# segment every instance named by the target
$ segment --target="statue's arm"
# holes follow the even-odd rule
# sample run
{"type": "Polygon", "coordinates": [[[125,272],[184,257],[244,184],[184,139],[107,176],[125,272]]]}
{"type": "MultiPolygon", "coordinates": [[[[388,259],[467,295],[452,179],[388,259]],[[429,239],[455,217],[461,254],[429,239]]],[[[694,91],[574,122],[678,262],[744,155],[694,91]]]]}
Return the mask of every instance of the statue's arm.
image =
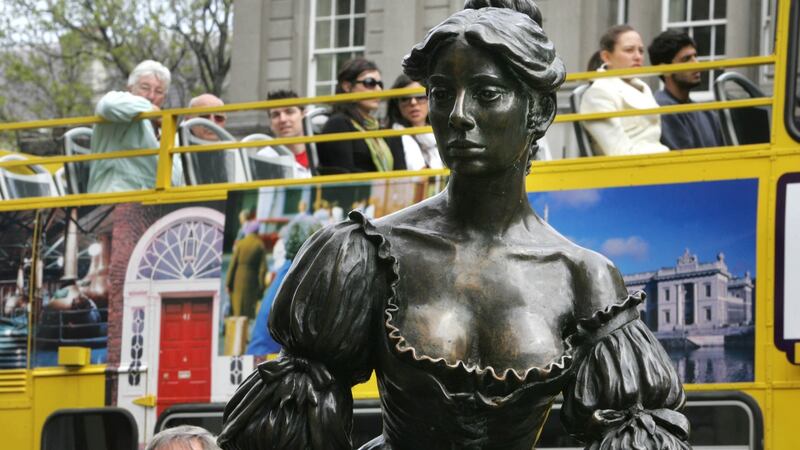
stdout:
{"type": "Polygon", "coordinates": [[[384,287],[382,272],[376,263],[376,248],[354,224],[341,224],[322,230],[314,235],[299,252],[277,295],[270,314],[270,332],[283,348],[279,358],[261,364],[242,384],[226,407],[223,419],[224,427],[218,442],[224,450],[275,449],[351,449],[352,405],[351,386],[368,380],[372,367],[372,344],[377,341],[371,336],[376,330],[374,319],[380,315],[376,301],[381,298],[384,287]]]}
{"type": "Polygon", "coordinates": [[[678,450],[691,448],[688,443],[689,421],[679,412],[685,401],[685,394],[676,372],[668,356],[656,338],[639,318],[637,307],[643,300],[643,294],[618,296],[624,286],[615,268],[607,262],[606,267],[588,267],[594,270],[609,270],[613,272],[597,278],[600,284],[596,284],[589,291],[606,299],[586,299],[596,308],[592,314],[579,319],[579,350],[576,357],[575,375],[564,389],[564,403],[561,416],[567,431],[587,443],[587,448],[614,450],[637,448],[678,450]]]}

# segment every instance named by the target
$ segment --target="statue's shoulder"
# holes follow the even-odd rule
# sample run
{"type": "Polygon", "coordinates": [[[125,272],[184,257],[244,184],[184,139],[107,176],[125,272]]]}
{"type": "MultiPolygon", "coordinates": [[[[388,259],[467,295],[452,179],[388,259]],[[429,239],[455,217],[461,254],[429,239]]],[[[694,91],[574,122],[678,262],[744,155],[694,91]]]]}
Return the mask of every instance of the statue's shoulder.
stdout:
{"type": "Polygon", "coordinates": [[[608,258],[597,252],[581,246],[564,236],[550,225],[542,222],[537,229],[537,235],[536,244],[545,247],[558,249],[558,252],[563,254],[579,272],[587,274],[596,274],[616,270],[613,264],[608,258]]]}
{"type": "Polygon", "coordinates": [[[625,302],[629,295],[620,272],[614,264],[605,256],[592,250],[573,244],[572,254],[572,260],[575,265],[575,278],[576,302],[575,306],[577,316],[581,318],[590,317],[598,311],[604,310],[613,305],[617,305],[625,302]]]}
{"type": "Polygon", "coordinates": [[[400,226],[427,228],[426,224],[435,221],[443,215],[442,196],[440,194],[435,196],[374,220],[374,224],[380,229],[389,230],[395,227],[400,226]]]}
{"type": "Polygon", "coordinates": [[[571,243],[574,247],[571,252],[574,262],[580,266],[591,278],[596,278],[609,273],[618,271],[614,264],[605,256],[593,250],[571,243]]]}

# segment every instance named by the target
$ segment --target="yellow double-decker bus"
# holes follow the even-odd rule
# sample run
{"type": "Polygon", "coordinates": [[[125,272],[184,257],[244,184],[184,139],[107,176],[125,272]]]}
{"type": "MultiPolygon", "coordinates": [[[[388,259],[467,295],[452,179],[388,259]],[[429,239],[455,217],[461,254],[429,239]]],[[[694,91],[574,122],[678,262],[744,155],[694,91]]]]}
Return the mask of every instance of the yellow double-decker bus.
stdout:
{"type": "MultiPolygon", "coordinates": [[[[242,218],[256,221],[264,250],[265,284],[260,308],[268,310],[269,290],[278,284],[292,230],[302,216],[320,227],[336,221],[352,208],[378,218],[440,192],[446,185],[448,170],[331,175],[308,178],[270,178],[281,162],[250,158],[256,148],[431,132],[429,127],[270,139],[257,138],[211,144],[180,145],[181,115],[255,110],[294,105],[319,105],[420,94],[418,88],[249,103],[198,109],[174,109],[142,114],[140,119],[161,118],[161,148],[96,155],[85,152],[92,125],[102,119],[87,117],[0,124],[0,132],[49,127],[74,127],[65,156],[32,157],[16,154],[0,155],[0,353],[0,422],[3,430],[2,449],[77,449],[138,448],[162,428],[189,423],[220,431],[222,407],[249,372],[268,355],[250,348],[255,336],[265,337],[258,316],[233,315],[228,280],[235,268],[234,244],[241,238],[242,218]],[[158,156],[157,180],[152,189],[132,192],[83,194],[80,182],[92,160],[158,156]],[[241,181],[203,184],[196,173],[186,186],[171,185],[173,159],[181,159],[185,168],[197,161],[192,155],[213,155],[241,168],[241,181]]],[[[758,142],[647,155],[579,158],[536,162],[527,183],[530,202],[539,215],[575,242],[606,254],[620,267],[628,288],[649,294],[639,313],[666,348],[688,392],[685,413],[692,424],[691,444],[696,448],[790,450],[800,446],[795,411],[800,403],[800,128],[800,4],[780,0],[775,15],[774,53],[766,56],[571,74],[567,80],[579,82],[606,76],[648,76],[690,70],[715,70],[754,66],[773,67],[773,94],[632,111],[558,115],[555,122],[568,124],[640,114],[671,114],[710,109],[721,115],[730,135],[769,136],[758,142]]],[[[380,434],[380,406],[374,381],[355,387],[354,446],[380,434]]],[[[557,414],[550,415],[537,448],[574,449],[583,446],[563,432],[557,414]]]]}

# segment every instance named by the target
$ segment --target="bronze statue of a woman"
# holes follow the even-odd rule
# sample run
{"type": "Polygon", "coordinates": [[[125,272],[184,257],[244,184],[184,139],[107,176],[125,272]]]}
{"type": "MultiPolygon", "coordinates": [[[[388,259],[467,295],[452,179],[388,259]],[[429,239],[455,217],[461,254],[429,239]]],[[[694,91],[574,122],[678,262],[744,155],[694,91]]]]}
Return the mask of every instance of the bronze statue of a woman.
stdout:
{"type": "Polygon", "coordinates": [[[270,332],[286,349],[277,360],[264,362],[241,386],[226,408],[220,444],[224,449],[349,449],[352,418],[351,387],[376,372],[382,404],[383,433],[361,449],[532,449],[555,397],[563,392],[562,419],[568,431],[595,449],[687,449],[688,422],[678,411],[686,398],[668,356],[637,315],[642,294],[629,295],[617,269],[603,256],[573,244],[537,217],[526,198],[525,180],[536,145],[556,115],[555,92],[566,76],[564,67],[541,27],[541,15],[533,2],[524,0],[467,0],[465,8],[432,29],[403,61],[405,74],[427,86],[430,118],[443,160],[452,171],[448,187],[440,195],[373,222],[354,211],[346,221],[317,232],[301,250],[280,289],[270,316],[270,332]]]}

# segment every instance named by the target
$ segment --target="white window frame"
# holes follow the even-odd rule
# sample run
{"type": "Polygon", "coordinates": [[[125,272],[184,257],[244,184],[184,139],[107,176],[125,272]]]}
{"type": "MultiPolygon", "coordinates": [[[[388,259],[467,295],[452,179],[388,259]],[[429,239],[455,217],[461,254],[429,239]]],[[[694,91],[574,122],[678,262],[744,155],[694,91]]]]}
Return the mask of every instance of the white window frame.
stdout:
{"type": "MultiPolygon", "coordinates": [[[[362,13],[354,13],[355,0],[331,0],[331,15],[317,17],[317,4],[319,0],[310,0],[309,31],[309,60],[307,76],[307,91],[309,96],[317,96],[317,63],[319,55],[333,55],[341,53],[366,53],[366,13],[367,3],[365,0],[365,11],[362,13]],[[335,20],[348,19],[351,25],[349,31],[349,38],[348,42],[353,42],[355,19],[364,19],[365,28],[364,33],[364,45],[359,46],[337,47],[332,47],[321,49],[315,48],[316,40],[316,25],[318,21],[326,20],[331,22],[330,33],[330,44],[335,45],[335,20]],[[350,1],[350,8],[348,14],[336,14],[337,2],[350,1]]],[[[336,81],[335,76],[336,69],[334,63],[334,79],[327,84],[335,88],[336,81]]]]}
{"type": "MultiPolygon", "coordinates": [[[[760,29],[760,55],[771,55],[774,53],[775,25],[774,19],[777,6],[776,0],[761,0],[760,29]]],[[[774,65],[761,65],[759,68],[759,85],[772,84],[774,81],[774,65]]]]}
{"type": "MultiPolygon", "coordinates": [[[[693,28],[709,26],[713,27],[721,25],[725,25],[727,33],[728,21],[727,17],[719,19],[714,18],[714,10],[715,4],[714,0],[709,0],[709,19],[701,20],[687,20],[672,22],[669,21],[669,7],[671,0],[662,0],[662,21],[661,30],[665,31],[672,28],[686,28],[690,30],[689,35],[694,37],[693,28]]],[[[706,56],[698,57],[698,61],[712,61],[726,58],[726,54],[715,54],[716,46],[716,33],[712,27],[710,47],[711,56],[706,56]]],[[[709,90],[703,91],[693,91],[691,95],[692,99],[696,101],[709,101],[713,100],[713,79],[711,79],[709,85],[709,90]]],[[[687,12],[691,12],[694,0],[687,0],[687,12]]]]}
{"type": "Polygon", "coordinates": [[[628,0],[618,0],[617,11],[617,24],[626,24],[628,20],[628,0]]]}

